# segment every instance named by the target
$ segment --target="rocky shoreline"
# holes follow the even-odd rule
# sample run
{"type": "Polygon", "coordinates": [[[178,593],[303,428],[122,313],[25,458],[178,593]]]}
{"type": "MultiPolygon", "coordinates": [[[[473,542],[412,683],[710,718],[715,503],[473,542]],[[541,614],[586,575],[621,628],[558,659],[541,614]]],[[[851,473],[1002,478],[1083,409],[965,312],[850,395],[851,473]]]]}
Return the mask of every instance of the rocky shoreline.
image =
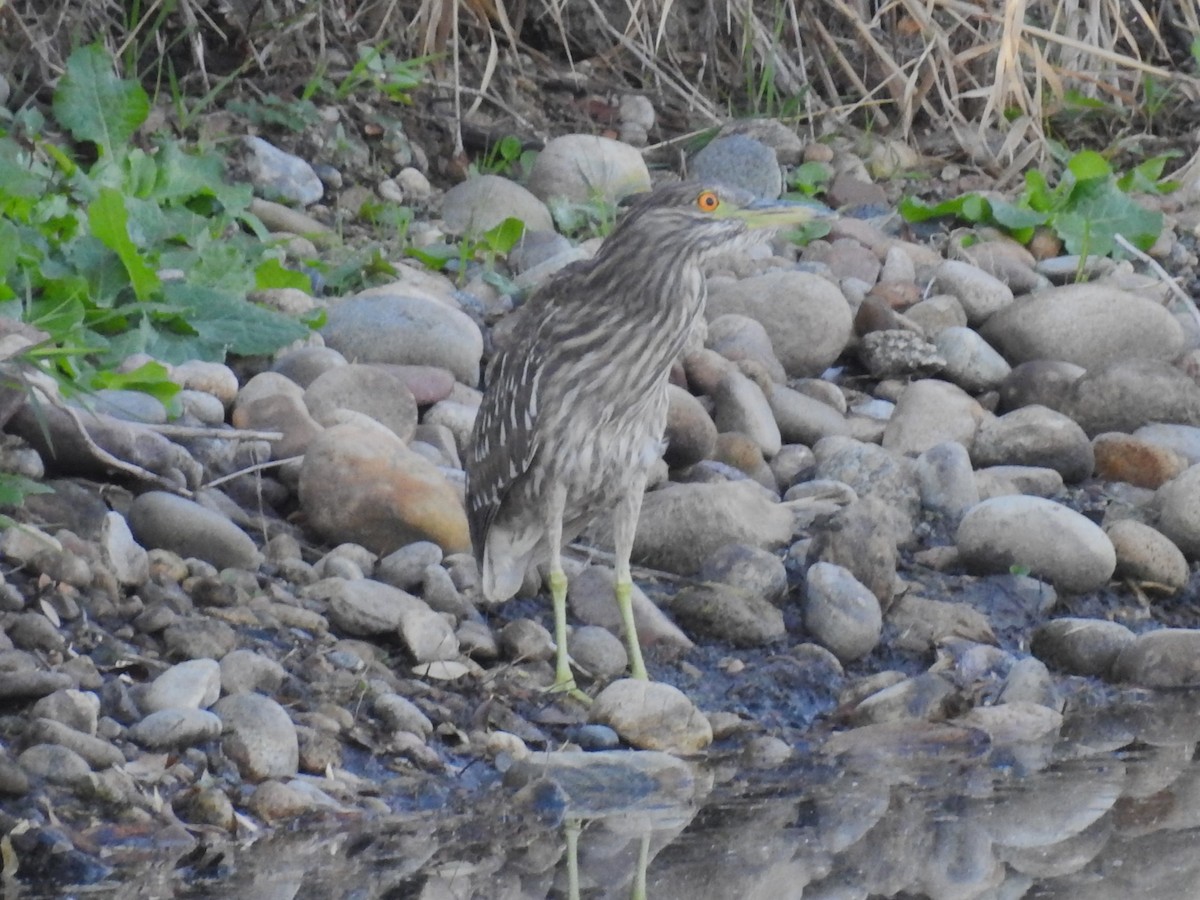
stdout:
{"type": "MultiPolygon", "coordinates": [[[[844,210],[826,238],[726,260],[711,273],[706,327],[675,369],[665,459],[647,496],[635,546],[637,620],[659,696],[627,681],[601,527],[571,563],[571,653],[597,702],[590,709],[543,692],[553,679],[549,609],[531,576],[519,602],[497,609],[482,605],[462,507],[462,458],[489,349],[504,340],[514,302],[478,267],[456,281],[399,260],[394,284],[320,301],[291,290],[257,298],[281,308],[326,309],[321,332],[269,360],[175,366],[184,416],[173,422],[145,396],[102,391],[87,410],[11,388],[6,398],[5,469],[43,478],[55,492],[30,496],[0,539],[6,570],[0,593],[0,830],[10,834],[16,877],[92,883],[111,874],[96,846],[96,822],[182,852],[206,835],[238,836],[304,816],[385,816],[474,766],[481,786],[518,765],[554,767],[554,751],[650,748],[687,754],[742,754],[748,765],[784,765],[800,741],[846,755],[946,731],[1004,745],[1059,736],[1068,699],[1084,683],[1172,689],[1200,684],[1200,628],[1192,609],[1200,544],[1200,335],[1193,304],[1145,265],[1035,257],[1006,238],[968,244],[935,231],[918,241],[849,146],[801,143],[782,128],[712,143],[708,165],[740,186],[778,195],[780,168],[803,160],[830,167],[830,204],[844,210]]],[[[526,186],[490,175],[447,191],[426,228],[478,233],[515,214],[532,229],[503,274],[523,291],[596,247],[557,236],[546,200],[614,201],[652,181],[640,152],[630,144],[575,134],[544,149],[526,186]]],[[[1157,198],[1168,224],[1149,257],[1196,285],[1197,184],[1157,198]]],[[[317,257],[322,221],[263,201],[255,209],[298,261],[317,257]]],[[[413,168],[391,183],[405,197],[435,195],[413,168]]],[[[38,337],[10,325],[9,356],[38,337]]]]}

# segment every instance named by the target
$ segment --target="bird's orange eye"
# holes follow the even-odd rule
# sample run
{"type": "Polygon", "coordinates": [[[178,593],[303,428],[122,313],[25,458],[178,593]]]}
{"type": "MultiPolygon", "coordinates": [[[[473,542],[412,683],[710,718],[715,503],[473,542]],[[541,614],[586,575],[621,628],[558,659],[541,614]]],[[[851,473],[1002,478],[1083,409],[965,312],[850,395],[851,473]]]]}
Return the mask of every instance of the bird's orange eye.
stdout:
{"type": "Polygon", "coordinates": [[[704,191],[697,196],[696,203],[697,207],[701,210],[707,212],[714,212],[720,205],[720,200],[714,191],[704,191]]]}

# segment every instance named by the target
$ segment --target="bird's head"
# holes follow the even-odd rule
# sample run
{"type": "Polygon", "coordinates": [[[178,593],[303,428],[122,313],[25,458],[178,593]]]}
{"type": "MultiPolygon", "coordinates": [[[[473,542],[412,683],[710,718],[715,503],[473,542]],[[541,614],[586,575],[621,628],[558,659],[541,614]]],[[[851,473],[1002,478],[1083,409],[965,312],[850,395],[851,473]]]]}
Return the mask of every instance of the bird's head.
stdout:
{"type": "Polygon", "coordinates": [[[643,242],[666,254],[691,252],[701,257],[734,246],[757,233],[764,236],[781,229],[800,227],[816,220],[833,216],[833,212],[817,204],[759,200],[745,192],[719,185],[694,182],[682,182],[661,187],[632,199],[629,210],[609,239],[643,242]]]}

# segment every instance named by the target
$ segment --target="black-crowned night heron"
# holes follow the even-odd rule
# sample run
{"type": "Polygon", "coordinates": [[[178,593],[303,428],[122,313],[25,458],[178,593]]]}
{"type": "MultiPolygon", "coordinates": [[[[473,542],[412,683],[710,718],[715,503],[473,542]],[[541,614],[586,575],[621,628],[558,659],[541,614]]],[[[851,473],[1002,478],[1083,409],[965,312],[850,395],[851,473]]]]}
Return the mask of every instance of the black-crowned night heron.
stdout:
{"type": "Polygon", "coordinates": [[[566,578],[560,559],[563,542],[572,540],[597,514],[613,511],[616,597],[627,643],[632,677],[647,678],[633,619],[629,560],[648,472],[661,453],[667,413],[669,372],[706,300],[703,263],[710,257],[777,228],[804,224],[823,214],[812,206],[752,201],[747,195],[720,187],[683,183],[662,187],[637,199],[592,260],[569,265],[544,284],[520,311],[519,331],[490,367],[490,379],[475,424],[467,462],[468,517],[486,598],[497,603],[518,593],[529,565],[548,561],[557,647],[556,690],[577,692],[566,649],[566,578]]]}

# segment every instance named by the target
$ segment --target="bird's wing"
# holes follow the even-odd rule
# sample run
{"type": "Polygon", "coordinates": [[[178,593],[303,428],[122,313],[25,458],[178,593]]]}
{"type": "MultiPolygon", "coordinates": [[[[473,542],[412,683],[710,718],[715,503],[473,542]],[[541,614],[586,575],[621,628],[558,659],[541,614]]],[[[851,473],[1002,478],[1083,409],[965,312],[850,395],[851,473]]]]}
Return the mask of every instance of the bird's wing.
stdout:
{"type": "Polygon", "coordinates": [[[530,469],[539,448],[538,431],[538,399],[543,356],[538,335],[534,334],[502,353],[492,371],[492,380],[477,415],[467,459],[467,506],[473,544],[477,554],[481,554],[488,532],[513,484],[530,469]]]}

